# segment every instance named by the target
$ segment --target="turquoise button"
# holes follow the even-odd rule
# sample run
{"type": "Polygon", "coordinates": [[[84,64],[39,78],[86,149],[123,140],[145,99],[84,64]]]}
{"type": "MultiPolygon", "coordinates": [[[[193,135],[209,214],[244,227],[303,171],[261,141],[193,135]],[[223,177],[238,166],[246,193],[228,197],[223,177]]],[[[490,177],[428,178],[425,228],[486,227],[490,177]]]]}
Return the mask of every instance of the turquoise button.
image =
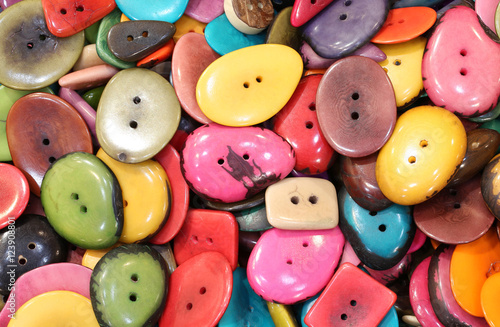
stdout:
{"type": "Polygon", "coordinates": [[[233,272],[233,288],[230,302],[223,316],[219,322],[219,327],[257,326],[261,327],[274,326],[274,324],[265,301],[256,294],[250,286],[246,274],[246,269],[239,267],[233,272]]]}
{"type": "Polygon", "coordinates": [[[244,34],[232,26],[225,14],[221,15],[208,23],[205,29],[205,37],[207,42],[212,49],[220,55],[224,55],[228,53],[242,48],[265,43],[266,31],[253,35],[244,34]]]}
{"type": "Polygon", "coordinates": [[[123,226],[123,202],[121,189],[115,176],[103,162],[92,154],[81,152],[73,152],[62,157],[55,161],[46,173],[41,186],[41,202],[49,222],[58,234],[74,245],[87,249],[101,249],[109,247],[117,242],[120,237],[123,226]]]}
{"type": "Polygon", "coordinates": [[[188,0],[170,0],[166,1],[152,0],[132,1],[128,0],[116,0],[116,3],[119,9],[131,20],[152,20],[163,21],[171,23],[175,23],[183,14],[188,4],[188,0]]]}
{"type": "Polygon", "coordinates": [[[352,246],[359,259],[368,267],[377,270],[386,270],[396,265],[406,254],[413,240],[416,228],[413,220],[410,206],[404,206],[395,204],[381,211],[369,211],[359,206],[347,192],[345,188],[341,188],[338,199],[340,216],[339,223],[340,228],[347,240],[352,246]]]}

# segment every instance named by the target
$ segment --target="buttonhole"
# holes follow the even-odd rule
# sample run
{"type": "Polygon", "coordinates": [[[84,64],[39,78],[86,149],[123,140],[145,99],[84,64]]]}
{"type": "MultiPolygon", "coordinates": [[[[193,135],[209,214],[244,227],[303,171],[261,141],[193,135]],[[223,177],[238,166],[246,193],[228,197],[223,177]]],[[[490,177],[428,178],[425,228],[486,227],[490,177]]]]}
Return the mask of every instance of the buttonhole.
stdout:
{"type": "Polygon", "coordinates": [[[80,207],[80,212],[83,213],[87,213],[87,207],[83,205],[81,206],[80,207]]]}
{"type": "Polygon", "coordinates": [[[400,66],[402,62],[401,61],[400,59],[396,59],[393,63],[394,65],[399,66],[400,66]]]}
{"type": "Polygon", "coordinates": [[[466,49],[462,49],[460,52],[461,57],[462,56],[466,56],[467,54],[467,50],[466,49]]]}
{"type": "Polygon", "coordinates": [[[345,6],[350,6],[352,3],[352,1],[350,0],[346,0],[344,3],[345,6]]]}
{"type": "Polygon", "coordinates": [[[308,108],[312,111],[315,111],[316,109],[316,107],[314,102],[312,102],[309,106],[308,108]]]}
{"type": "Polygon", "coordinates": [[[289,265],[293,265],[291,264],[293,263],[291,259],[289,259],[285,262],[289,265]]]}
{"type": "Polygon", "coordinates": [[[128,35],[127,37],[127,41],[130,41],[128,42],[133,41],[133,39],[134,39],[132,35],[128,35]]]}
{"type": "Polygon", "coordinates": [[[72,192],[71,197],[73,200],[78,200],[79,199],[79,195],[77,193],[73,193],[72,192]]]}
{"type": "Polygon", "coordinates": [[[347,314],[345,314],[345,313],[341,315],[341,319],[345,321],[345,319],[346,321],[348,317],[347,314]]]}
{"type": "Polygon", "coordinates": [[[47,37],[47,35],[41,34],[39,36],[39,40],[41,41],[45,41],[47,37]]]}
{"type": "Polygon", "coordinates": [[[33,49],[34,45],[32,42],[28,42],[30,43],[27,43],[27,48],[29,49],[33,49]]]}
{"type": "Polygon", "coordinates": [[[48,139],[43,139],[42,142],[44,145],[49,145],[50,144],[50,140],[48,139]]]}
{"type": "Polygon", "coordinates": [[[36,244],[32,242],[31,241],[28,245],[28,249],[32,250],[36,248],[36,244]]]}
{"type": "Polygon", "coordinates": [[[311,121],[307,121],[305,125],[307,129],[312,129],[313,127],[313,123],[311,121]]]}
{"type": "Polygon", "coordinates": [[[195,235],[194,234],[191,238],[191,241],[195,244],[199,243],[198,242],[198,237],[195,235]]]}
{"type": "Polygon", "coordinates": [[[18,263],[21,265],[26,265],[27,263],[27,259],[23,256],[21,254],[18,258],[18,263]]]}
{"type": "Polygon", "coordinates": [[[359,98],[359,93],[356,92],[352,94],[351,97],[353,100],[358,100],[359,98]]]}
{"type": "Polygon", "coordinates": [[[408,158],[408,162],[411,164],[414,164],[416,162],[416,158],[415,156],[411,156],[408,158]]]}
{"type": "Polygon", "coordinates": [[[402,19],[397,22],[400,24],[401,24],[405,22],[405,21],[406,20],[402,19]]]}
{"type": "Polygon", "coordinates": [[[76,7],[76,11],[79,12],[83,12],[84,11],[84,7],[80,5],[81,6],[76,7]]]}
{"type": "Polygon", "coordinates": [[[454,202],[454,208],[456,209],[460,209],[461,206],[460,203],[456,202],[455,204],[454,202]]]}
{"type": "Polygon", "coordinates": [[[248,154],[244,154],[243,157],[244,160],[248,160],[249,159],[249,155],[248,154]]]}
{"type": "Polygon", "coordinates": [[[257,5],[259,9],[263,9],[264,5],[260,2],[258,2],[258,5],[257,5]]]}
{"type": "Polygon", "coordinates": [[[355,305],[356,307],[357,303],[355,300],[351,300],[350,303],[350,305],[354,307],[355,305]]]}
{"type": "Polygon", "coordinates": [[[296,196],[292,196],[294,197],[291,197],[290,201],[294,204],[297,205],[299,202],[299,198],[296,196]]]}
{"type": "Polygon", "coordinates": [[[428,146],[428,142],[426,140],[422,140],[420,143],[420,147],[424,148],[428,146]]]}
{"type": "Polygon", "coordinates": [[[50,162],[48,163],[52,163],[57,159],[55,157],[49,157],[48,161],[50,162]]]}
{"type": "Polygon", "coordinates": [[[359,113],[357,112],[352,112],[351,115],[352,120],[358,120],[359,118],[359,113]]]}
{"type": "Polygon", "coordinates": [[[318,201],[318,197],[313,195],[308,198],[310,199],[308,199],[311,204],[316,204],[318,201]]]}
{"type": "Polygon", "coordinates": [[[139,104],[141,102],[141,98],[137,96],[133,98],[134,105],[135,104],[139,104]]]}
{"type": "Polygon", "coordinates": [[[462,76],[466,76],[467,74],[467,69],[466,68],[462,68],[460,71],[460,73],[462,76]]]}
{"type": "Polygon", "coordinates": [[[252,11],[253,9],[253,5],[249,3],[247,5],[248,10],[252,11]]]}
{"type": "Polygon", "coordinates": [[[339,19],[343,21],[347,19],[347,15],[345,14],[341,14],[339,18],[339,19]]]}
{"type": "Polygon", "coordinates": [[[127,157],[125,153],[119,153],[118,155],[118,159],[121,161],[125,161],[126,157],[127,157]]]}
{"type": "Polygon", "coordinates": [[[450,195],[455,196],[457,195],[457,190],[455,189],[450,189],[449,191],[450,195]]]}
{"type": "Polygon", "coordinates": [[[261,76],[257,76],[259,77],[256,77],[256,81],[259,83],[263,82],[262,81],[262,77],[261,76]]]}
{"type": "Polygon", "coordinates": [[[206,288],[205,287],[201,287],[199,293],[202,295],[206,293],[206,288]]]}
{"type": "Polygon", "coordinates": [[[60,12],[62,15],[66,15],[67,14],[67,10],[63,8],[60,10],[60,12]]]}
{"type": "Polygon", "coordinates": [[[135,293],[131,293],[129,296],[129,300],[133,302],[137,301],[137,295],[135,293]]]}
{"type": "Polygon", "coordinates": [[[137,282],[138,280],[138,275],[137,274],[133,274],[131,277],[131,279],[133,282],[137,282]]]}
{"type": "Polygon", "coordinates": [[[250,83],[246,82],[243,84],[244,88],[249,88],[249,84],[250,83]]]}
{"type": "Polygon", "coordinates": [[[213,239],[211,238],[207,238],[206,240],[207,244],[212,245],[213,243],[213,239]]]}
{"type": "Polygon", "coordinates": [[[377,215],[377,211],[371,211],[368,213],[372,216],[376,216],[377,215]]]}
{"type": "Polygon", "coordinates": [[[381,224],[382,225],[379,225],[378,229],[380,230],[378,231],[385,232],[386,230],[386,226],[385,224],[381,224]]]}
{"type": "Polygon", "coordinates": [[[192,303],[188,303],[186,306],[187,311],[188,310],[191,310],[193,306],[192,303]]]}
{"type": "Polygon", "coordinates": [[[142,34],[143,37],[148,37],[148,31],[143,31],[142,34]]]}
{"type": "Polygon", "coordinates": [[[132,129],[136,129],[138,127],[138,123],[135,121],[130,121],[129,125],[132,129]]]}
{"type": "Polygon", "coordinates": [[[219,165],[223,165],[225,161],[223,160],[225,159],[221,158],[217,161],[219,165]]]}
{"type": "Polygon", "coordinates": [[[308,247],[309,245],[310,244],[306,241],[304,242],[303,242],[302,246],[304,247],[308,247]]]}

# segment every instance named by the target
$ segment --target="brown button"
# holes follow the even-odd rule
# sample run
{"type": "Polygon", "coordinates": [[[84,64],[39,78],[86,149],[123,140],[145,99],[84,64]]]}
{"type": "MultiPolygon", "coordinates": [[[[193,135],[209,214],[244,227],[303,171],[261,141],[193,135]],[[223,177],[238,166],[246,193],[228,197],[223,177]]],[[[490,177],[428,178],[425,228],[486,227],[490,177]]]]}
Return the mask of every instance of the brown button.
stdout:
{"type": "Polygon", "coordinates": [[[273,6],[271,0],[224,0],[224,10],[227,17],[230,22],[236,29],[245,34],[256,34],[262,31],[271,24],[274,14],[273,6]]]}

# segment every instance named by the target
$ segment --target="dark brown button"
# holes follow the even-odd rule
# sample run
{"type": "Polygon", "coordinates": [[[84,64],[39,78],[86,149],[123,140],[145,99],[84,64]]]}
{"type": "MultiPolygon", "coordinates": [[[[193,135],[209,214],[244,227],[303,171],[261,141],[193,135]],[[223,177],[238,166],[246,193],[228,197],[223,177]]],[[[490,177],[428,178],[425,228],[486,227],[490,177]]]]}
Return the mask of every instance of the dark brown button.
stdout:
{"type": "Polygon", "coordinates": [[[338,153],[350,157],[362,157],[374,153],[384,145],[393,132],[396,120],[396,102],[392,84],[384,70],[374,61],[368,58],[357,56],[352,56],[340,60],[331,65],[324,75],[319,85],[316,98],[316,104],[318,119],[322,132],[329,143],[338,153]]]}
{"type": "Polygon", "coordinates": [[[454,187],[466,181],[482,170],[490,160],[494,157],[497,150],[500,145],[500,134],[493,129],[481,128],[479,129],[474,129],[467,132],[467,148],[465,156],[457,172],[448,185],[448,187],[454,187]]]}
{"type": "Polygon", "coordinates": [[[500,220],[500,192],[498,191],[500,187],[500,154],[497,154],[486,166],[482,174],[481,186],[481,190],[485,203],[496,218],[500,220]]]}
{"type": "Polygon", "coordinates": [[[292,7],[288,7],[279,12],[269,27],[266,37],[266,44],[281,44],[289,46],[299,52],[302,40],[302,35],[300,31],[297,27],[292,26],[290,20],[292,11],[292,7]]]}
{"type": "Polygon", "coordinates": [[[91,136],[86,123],[75,109],[67,102],[55,95],[37,92],[24,96],[14,103],[7,118],[7,138],[14,165],[25,173],[31,190],[35,195],[40,196],[40,187],[46,171],[55,160],[70,152],[81,151],[89,153],[93,152],[91,136]]]}
{"type": "Polygon", "coordinates": [[[472,242],[485,234],[495,221],[494,217],[488,209],[482,198],[481,191],[481,176],[477,176],[455,188],[448,188],[443,190],[432,198],[414,207],[414,219],[418,228],[429,237],[440,242],[450,244],[460,244],[472,242]]]}
{"type": "Polygon", "coordinates": [[[140,20],[135,21],[127,21],[116,24],[109,31],[107,37],[107,41],[110,51],[117,57],[125,61],[133,62],[144,58],[159,49],[164,45],[172,38],[176,31],[176,27],[172,23],[160,21],[140,20]]]}
{"type": "Polygon", "coordinates": [[[358,205],[369,211],[380,211],[388,207],[394,203],[385,197],[385,196],[380,189],[376,180],[375,169],[378,152],[365,157],[357,158],[342,157],[341,168],[341,177],[347,191],[358,205]]]}

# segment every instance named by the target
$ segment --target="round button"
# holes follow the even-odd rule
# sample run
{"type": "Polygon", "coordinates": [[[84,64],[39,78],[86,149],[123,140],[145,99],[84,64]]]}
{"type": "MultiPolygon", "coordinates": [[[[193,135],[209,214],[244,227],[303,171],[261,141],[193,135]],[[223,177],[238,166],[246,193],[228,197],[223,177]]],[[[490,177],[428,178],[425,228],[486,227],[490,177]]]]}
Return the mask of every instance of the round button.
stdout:
{"type": "Polygon", "coordinates": [[[0,198],[0,229],[5,227],[19,217],[23,212],[27,206],[30,195],[28,182],[26,178],[20,170],[14,166],[4,163],[0,163],[0,194],[3,194],[0,198]]]}

